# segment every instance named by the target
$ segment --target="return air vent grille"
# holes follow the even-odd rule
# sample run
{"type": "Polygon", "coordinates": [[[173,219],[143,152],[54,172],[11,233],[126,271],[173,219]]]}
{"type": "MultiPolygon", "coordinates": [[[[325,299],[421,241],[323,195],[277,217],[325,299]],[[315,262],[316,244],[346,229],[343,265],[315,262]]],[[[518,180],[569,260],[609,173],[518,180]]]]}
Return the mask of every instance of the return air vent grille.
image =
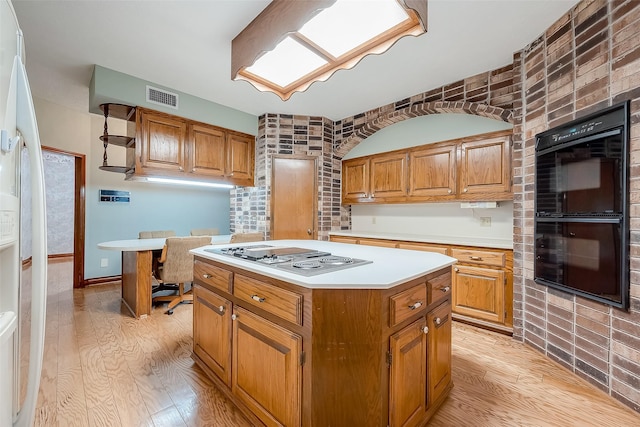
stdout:
{"type": "Polygon", "coordinates": [[[178,104],[179,98],[178,94],[177,94],[153,87],[149,86],[146,86],[146,98],[147,102],[170,107],[171,108],[178,109],[178,104]]]}

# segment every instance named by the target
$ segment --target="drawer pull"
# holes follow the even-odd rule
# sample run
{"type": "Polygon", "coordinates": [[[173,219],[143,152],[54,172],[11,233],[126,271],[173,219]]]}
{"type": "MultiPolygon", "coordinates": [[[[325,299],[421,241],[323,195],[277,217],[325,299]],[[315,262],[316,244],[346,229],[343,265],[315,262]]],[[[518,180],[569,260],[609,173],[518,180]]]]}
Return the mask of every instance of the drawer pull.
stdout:
{"type": "Polygon", "coordinates": [[[446,286],[440,289],[440,290],[445,293],[450,291],[450,287],[448,286],[446,286]]]}
{"type": "Polygon", "coordinates": [[[262,297],[259,296],[255,294],[250,296],[252,297],[251,298],[256,301],[260,303],[264,302],[266,298],[262,297]]]}
{"type": "Polygon", "coordinates": [[[449,195],[450,194],[452,193],[452,189],[449,188],[447,191],[449,195]]]}
{"type": "Polygon", "coordinates": [[[203,278],[207,279],[211,279],[213,276],[211,274],[205,273],[204,275],[203,273],[203,278]]]}
{"type": "Polygon", "coordinates": [[[238,317],[238,315],[236,314],[232,314],[231,318],[232,320],[236,320],[238,317]]]}
{"type": "Polygon", "coordinates": [[[455,273],[456,272],[459,272],[459,268],[455,267],[457,268],[454,268],[455,273]]]}
{"type": "Polygon", "coordinates": [[[435,318],[434,322],[436,325],[440,325],[442,322],[442,320],[438,317],[436,318],[435,318]]]}
{"type": "Polygon", "coordinates": [[[424,334],[428,334],[429,330],[428,326],[425,326],[421,328],[421,329],[424,334]]]}
{"type": "Polygon", "coordinates": [[[482,261],[482,257],[478,256],[470,256],[469,258],[472,260],[482,261]]]}
{"type": "Polygon", "coordinates": [[[422,306],[424,304],[420,301],[418,301],[413,304],[408,306],[411,310],[414,310],[422,306]]]}
{"type": "Polygon", "coordinates": [[[225,307],[221,305],[218,309],[220,313],[224,313],[225,309],[225,307]]]}

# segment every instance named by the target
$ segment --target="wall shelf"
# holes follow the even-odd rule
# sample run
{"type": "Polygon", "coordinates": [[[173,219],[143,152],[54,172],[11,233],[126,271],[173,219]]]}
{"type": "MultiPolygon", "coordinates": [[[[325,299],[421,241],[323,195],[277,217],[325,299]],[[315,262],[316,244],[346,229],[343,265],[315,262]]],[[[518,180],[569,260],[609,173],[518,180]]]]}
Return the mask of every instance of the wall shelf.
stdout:
{"type": "Polygon", "coordinates": [[[122,173],[126,174],[131,172],[131,168],[124,166],[114,166],[108,164],[107,148],[109,144],[122,147],[129,149],[135,148],[135,137],[119,135],[109,135],[108,130],[108,118],[110,117],[125,120],[131,122],[135,122],[136,118],[136,107],[122,104],[110,103],[104,103],[99,106],[105,117],[104,128],[103,134],[99,138],[103,143],[104,148],[103,161],[103,165],[98,168],[101,170],[117,173],[122,173]]]}

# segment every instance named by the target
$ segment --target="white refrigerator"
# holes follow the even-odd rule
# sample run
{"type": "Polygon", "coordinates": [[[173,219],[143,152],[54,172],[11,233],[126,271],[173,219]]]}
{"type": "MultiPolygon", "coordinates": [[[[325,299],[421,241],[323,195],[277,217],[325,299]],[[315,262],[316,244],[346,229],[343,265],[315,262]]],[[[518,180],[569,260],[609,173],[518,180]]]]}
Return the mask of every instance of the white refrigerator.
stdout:
{"type": "Polygon", "coordinates": [[[16,15],[10,0],[0,0],[0,426],[30,427],[33,423],[42,367],[46,310],[47,276],[46,221],[42,155],[32,98],[24,65],[24,46],[16,15]],[[26,238],[31,239],[31,289],[21,289],[22,264],[21,253],[21,243],[26,238]],[[31,198],[31,232],[21,236],[21,190],[31,198]],[[29,188],[21,189],[21,169],[22,150],[27,150],[28,161],[25,165],[31,178],[29,188]]]}

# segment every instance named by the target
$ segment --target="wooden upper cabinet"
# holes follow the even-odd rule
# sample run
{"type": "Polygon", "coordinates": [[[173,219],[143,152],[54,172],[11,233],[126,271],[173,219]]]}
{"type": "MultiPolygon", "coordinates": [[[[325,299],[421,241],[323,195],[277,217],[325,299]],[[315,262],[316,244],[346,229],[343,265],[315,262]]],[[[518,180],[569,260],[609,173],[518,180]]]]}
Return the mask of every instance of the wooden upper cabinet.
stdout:
{"type": "Polygon", "coordinates": [[[220,130],[212,127],[194,123],[189,125],[189,132],[191,169],[188,171],[196,174],[217,177],[225,177],[226,133],[220,130]]]}
{"type": "Polygon", "coordinates": [[[496,132],[453,140],[358,158],[343,161],[343,203],[398,203],[459,200],[476,201],[509,200],[513,198],[511,190],[511,130],[496,132]]]}
{"type": "Polygon", "coordinates": [[[238,134],[229,132],[227,139],[227,151],[226,166],[227,176],[231,177],[233,181],[241,185],[254,186],[254,164],[255,138],[250,135],[238,134]]]}
{"type": "Polygon", "coordinates": [[[453,144],[412,150],[409,153],[409,196],[437,197],[438,199],[449,198],[455,198],[457,189],[456,184],[456,160],[457,146],[453,144]]]}
{"type": "Polygon", "coordinates": [[[163,113],[137,106],[135,160],[127,158],[127,164],[135,176],[161,176],[205,181],[210,180],[223,181],[238,185],[254,186],[254,161],[255,136],[245,134],[163,113]]]}
{"type": "Polygon", "coordinates": [[[142,108],[138,108],[137,121],[138,135],[136,145],[137,159],[135,172],[145,174],[145,170],[150,169],[159,170],[171,174],[181,173],[185,170],[187,130],[187,124],[184,119],[142,108]]]}
{"type": "Polygon", "coordinates": [[[462,142],[460,146],[460,198],[476,198],[476,194],[495,195],[493,199],[500,199],[500,195],[511,191],[511,173],[510,136],[493,138],[466,142],[462,142]]]}
{"type": "Polygon", "coordinates": [[[370,186],[371,198],[375,200],[380,199],[386,199],[399,197],[404,198],[407,193],[407,154],[403,152],[379,156],[375,156],[370,159],[370,186]]]}
{"type": "Polygon", "coordinates": [[[369,173],[370,163],[368,158],[355,158],[357,159],[343,160],[342,167],[343,172],[342,177],[342,197],[344,201],[356,202],[359,200],[369,198],[369,173]]]}

